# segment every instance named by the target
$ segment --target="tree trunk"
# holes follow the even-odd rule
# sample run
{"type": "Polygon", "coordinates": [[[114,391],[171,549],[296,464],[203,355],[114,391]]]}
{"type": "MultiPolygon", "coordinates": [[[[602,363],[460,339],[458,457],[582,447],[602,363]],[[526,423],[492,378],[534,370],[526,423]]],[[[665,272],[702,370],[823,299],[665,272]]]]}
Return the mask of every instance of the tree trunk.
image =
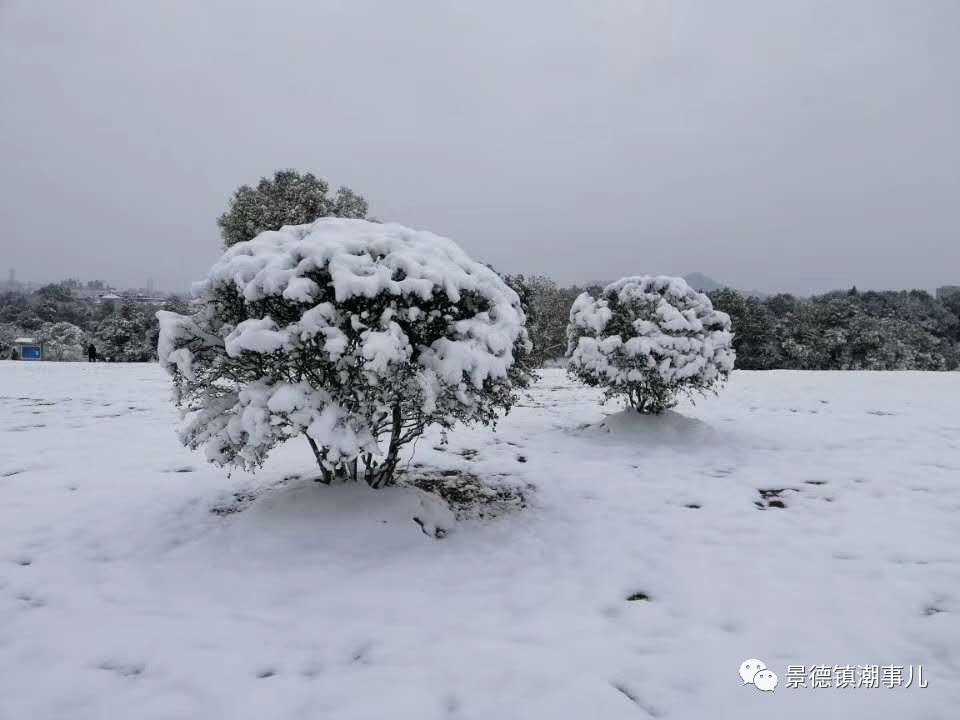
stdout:
{"type": "Polygon", "coordinates": [[[399,444],[402,428],[402,418],[400,405],[397,402],[392,409],[392,424],[391,437],[387,455],[383,463],[375,474],[371,483],[371,487],[380,488],[393,483],[393,476],[398,460],[399,448],[399,444]]]}
{"type": "MultiPolygon", "coordinates": [[[[393,478],[399,459],[399,451],[402,432],[402,418],[401,407],[398,402],[392,409],[392,423],[390,440],[387,454],[383,462],[377,465],[372,454],[363,455],[363,477],[369,486],[375,488],[380,488],[393,484],[393,478]]],[[[360,477],[359,464],[359,458],[355,458],[351,461],[339,466],[333,471],[324,466],[322,451],[312,437],[304,433],[308,441],[322,473],[322,482],[329,484],[335,479],[359,481],[360,477]]]]}
{"type": "Polygon", "coordinates": [[[322,455],[319,448],[313,438],[306,434],[304,435],[307,438],[314,455],[322,474],[322,482],[328,485],[333,481],[333,472],[326,468],[323,462],[322,455]]]}
{"type": "Polygon", "coordinates": [[[320,467],[320,472],[323,474],[322,481],[325,485],[329,485],[333,480],[333,472],[327,469],[323,462],[323,457],[315,440],[304,432],[304,436],[310,444],[310,449],[313,450],[313,457],[317,459],[317,463],[320,467]]]}

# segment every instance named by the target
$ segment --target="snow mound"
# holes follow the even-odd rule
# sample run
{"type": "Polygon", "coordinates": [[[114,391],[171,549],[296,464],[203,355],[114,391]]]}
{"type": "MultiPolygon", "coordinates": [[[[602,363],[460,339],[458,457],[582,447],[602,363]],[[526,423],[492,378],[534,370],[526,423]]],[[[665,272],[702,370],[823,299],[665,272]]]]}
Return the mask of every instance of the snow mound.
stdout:
{"type": "Polygon", "coordinates": [[[622,411],[610,414],[600,422],[586,429],[587,434],[601,434],[619,442],[630,442],[638,445],[663,446],[703,445],[722,442],[722,437],[715,428],[701,420],[670,410],[657,415],[642,414],[631,408],[622,411]]]}

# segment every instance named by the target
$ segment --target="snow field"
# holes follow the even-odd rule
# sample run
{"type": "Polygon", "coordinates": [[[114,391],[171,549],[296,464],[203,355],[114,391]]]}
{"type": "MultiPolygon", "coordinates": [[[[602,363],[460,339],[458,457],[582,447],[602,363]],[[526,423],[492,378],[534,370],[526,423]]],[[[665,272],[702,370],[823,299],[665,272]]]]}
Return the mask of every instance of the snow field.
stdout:
{"type": "Polygon", "coordinates": [[[419,441],[409,471],[466,471],[493,484],[534,485],[527,508],[492,520],[453,520],[440,504],[417,490],[318,485],[307,441],[291,440],[256,474],[218,470],[178,444],[168,379],[156,365],[1,363],[0,387],[0,720],[111,718],[552,718],[954,718],[960,698],[960,419],[960,373],[734,373],[722,394],[653,419],[624,414],[555,370],[546,370],[527,400],[492,431],[482,429],[453,431],[447,446],[432,432],[419,441]],[[929,688],[787,689],[783,679],[787,664],[922,664],[929,688]],[[756,656],[781,676],[775,693],[741,685],[738,666],[756,656]],[[444,539],[428,538],[414,517],[450,530],[444,539]]]}

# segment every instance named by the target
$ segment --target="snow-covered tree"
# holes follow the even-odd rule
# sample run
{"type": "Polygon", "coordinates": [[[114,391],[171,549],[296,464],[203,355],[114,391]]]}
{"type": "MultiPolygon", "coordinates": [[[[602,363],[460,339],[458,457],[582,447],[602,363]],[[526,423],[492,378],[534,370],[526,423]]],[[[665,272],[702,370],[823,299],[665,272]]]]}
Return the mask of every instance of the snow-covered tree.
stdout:
{"type": "Polygon", "coordinates": [[[202,303],[194,316],[160,311],[159,361],[172,374],[177,402],[188,416],[180,437],[191,448],[203,446],[210,462],[250,469],[260,465],[273,447],[293,437],[305,437],[325,477],[361,478],[376,488],[392,482],[401,447],[417,438],[429,424],[449,428],[457,422],[491,424],[514,404],[517,389],[529,383],[523,356],[530,351],[519,298],[492,269],[472,260],[452,240],[392,224],[379,224],[363,220],[331,218],[263,233],[253,240],[231,246],[217,262],[197,291],[202,303]]]}
{"type": "Polygon", "coordinates": [[[731,319],[731,328],[734,334],[733,346],[736,353],[738,369],[763,370],[780,367],[783,360],[780,346],[777,340],[775,317],[763,301],[755,296],[745,296],[733,289],[725,287],[720,289],[706,293],[715,309],[726,313],[731,319]]]}
{"type": "Polygon", "coordinates": [[[527,276],[521,275],[509,275],[504,278],[521,296],[527,312],[527,327],[533,347],[530,363],[535,367],[543,367],[547,362],[563,357],[567,347],[566,329],[568,324],[570,308],[575,297],[580,294],[580,288],[560,288],[551,278],[541,275],[527,276]]]}
{"type": "Polygon", "coordinates": [[[568,355],[570,373],[587,384],[604,388],[606,398],[621,397],[641,413],[658,413],[676,404],[679,394],[701,394],[719,389],[733,368],[735,358],[728,314],[714,310],[708,296],[693,290],[682,278],[637,276],[624,278],[605,287],[597,298],[585,292],[576,299],[570,311],[568,355]]]}
{"type": "Polygon", "coordinates": [[[193,313],[188,299],[178,295],[169,295],[163,303],[161,310],[174,312],[185,315],[193,313]]]}
{"type": "Polygon", "coordinates": [[[76,362],[86,359],[87,335],[82,329],[68,322],[58,322],[43,325],[38,334],[44,345],[44,359],[58,361],[69,361],[76,362]]]}
{"type": "Polygon", "coordinates": [[[15,350],[14,341],[19,338],[29,334],[24,329],[11,323],[0,323],[0,360],[4,360],[12,358],[15,350]]]}
{"type": "Polygon", "coordinates": [[[154,359],[154,345],[155,326],[137,304],[125,299],[115,313],[97,323],[94,342],[100,357],[111,361],[134,362],[145,362],[154,359]]]}
{"type": "Polygon", "coordinates": [[[321,217],[332,216],[350,218],[365,218],[368,210],[368,202],[347,187],[339,187],[335,197],[328,196],[329,185],[325,180],[310,173],[301,174],[292,169],[276,171],[272,179],[263,177],[255,188],[243,184],[234,194],[227,210],[217,220],[225,246],[252,239],[263,231],[277,230],[286,225],[298,225],[312,222],[321,217]]]}

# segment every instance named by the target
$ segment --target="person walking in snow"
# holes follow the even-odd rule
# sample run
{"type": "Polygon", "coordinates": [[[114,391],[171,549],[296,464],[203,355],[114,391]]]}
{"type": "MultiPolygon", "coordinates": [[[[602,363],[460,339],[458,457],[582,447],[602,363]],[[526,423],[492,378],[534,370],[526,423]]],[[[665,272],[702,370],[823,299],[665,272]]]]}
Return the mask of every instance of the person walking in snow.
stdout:
{"type": "Polygon", "coordinates": [[[97,351],[95,345],[91,343],[87,348],[88,362],[97,362],[97,351]]]}

